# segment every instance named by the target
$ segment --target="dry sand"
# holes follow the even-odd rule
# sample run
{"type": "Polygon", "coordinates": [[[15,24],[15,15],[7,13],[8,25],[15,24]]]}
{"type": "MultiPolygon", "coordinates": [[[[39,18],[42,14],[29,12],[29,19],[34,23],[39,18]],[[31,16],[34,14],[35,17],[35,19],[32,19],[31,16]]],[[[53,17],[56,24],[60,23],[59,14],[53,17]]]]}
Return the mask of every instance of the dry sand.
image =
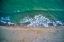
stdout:
{"type": "Polygon", "coordinates": [[[63,26],[55,27],[51,27],[47,28],[43,27],[35,27],[37,28],[29,27],[20,27],[22,28],[16,27],[10,27],[0,26],[0,42],[64,42],[64,27],[63,26]]]}

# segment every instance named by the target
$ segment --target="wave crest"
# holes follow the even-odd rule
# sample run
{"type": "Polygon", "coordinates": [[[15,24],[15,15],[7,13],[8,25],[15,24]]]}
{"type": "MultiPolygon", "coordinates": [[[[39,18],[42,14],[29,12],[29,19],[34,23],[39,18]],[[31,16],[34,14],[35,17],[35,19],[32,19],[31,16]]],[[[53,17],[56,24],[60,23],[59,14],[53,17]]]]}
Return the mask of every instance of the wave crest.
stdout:
{"type": "Polygon", "coordinates": [[[64,24],[60,21],[52,21],[51,23],[50,19],[49,19],[41,14],[37,15],[36,15],[32,18],[28,16],[26,17],[21,21],[19,22],[22,23],[28,22],[31,23],[26,26],[30,27],[35,27],[42,26],[46,27],[53,26],[63,25],[64,24]]]}

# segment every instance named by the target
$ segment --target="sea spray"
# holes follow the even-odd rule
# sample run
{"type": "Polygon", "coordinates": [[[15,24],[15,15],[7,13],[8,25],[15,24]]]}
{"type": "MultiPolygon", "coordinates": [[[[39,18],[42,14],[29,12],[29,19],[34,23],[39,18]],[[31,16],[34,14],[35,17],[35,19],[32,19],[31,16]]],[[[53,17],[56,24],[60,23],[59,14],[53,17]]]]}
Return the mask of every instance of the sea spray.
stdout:
{"type": "Polygon", "coordinates": [[[0,26],[15,26],[16,24],[11,22],[10,16],[6,16],[8,17],[1,17],[0,22],[0,26]]]}
{"type": "Polygon", "coordinates": [[[10,16],[6,16],[8,17],[3,18],[5,17],[1,17],[1,20],[6,20],[10,21],[10,16]]]}
{"type": "Polygon", "coordinates": [[[54,27],[62,25],[63,27],[63,23],[60,21],[52,21],[46,17],[41,14],[37,15],[36,15],[32,18],[28,16],[24,18],[24,19],[20,21],[20,23],[24,23],[28,22],[30,23],[26,26],[29,27],[35,27],[42,26],[47,27],[51,26],[54,27]]]}
{"type": "Polygon", "coordinates": [[[41,14],[37,14],[39,15],[36,15],[32,18],[28,16],[24,17],[18,24],[16,23],[10,22],[12,21],[9,16],[5,17],[1,17],[0,22],[0,26],[4,26],[8,25],[8,26],[12,25],[15,26],[19,26],[24,27],[22,26],[33,27],[37,27],[41,26],[48,27],[52,26],[53,27],[60,26],[64,26],[64,22],[62,21],[52,21],[48,18],[41,14]]]}
{"type": "Polygon", "coordinates": [[[30,27],[28,26],[34,27],[43,26],[48,27],[48,22],[49,24],[50,20],[44,16],[40,14],[39,15],[35,15],[32,22],[28,25],[26,26],[30,27]]]}
{"type": "Polygon", "coordinates": [[[24,18],[20,21],[20,23],[31,22],[34,20],[28,16],[24,18]]]}

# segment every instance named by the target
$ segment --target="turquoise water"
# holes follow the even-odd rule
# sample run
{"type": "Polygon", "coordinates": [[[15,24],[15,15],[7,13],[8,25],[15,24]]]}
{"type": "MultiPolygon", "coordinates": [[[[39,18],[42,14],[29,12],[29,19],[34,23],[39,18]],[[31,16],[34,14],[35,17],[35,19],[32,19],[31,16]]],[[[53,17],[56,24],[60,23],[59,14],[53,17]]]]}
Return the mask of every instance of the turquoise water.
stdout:
{"type": "Polygon", "coordinates": [[[1,6],[0,11],[0,17],[3,17],[10,16],[10,18],[12,22],[16,22],[17,23],[25,17],[28,16],[32,18],[36,15],[38,14],[42,14],[43,15],[52,21],[55,20],[63,21],[64,19],[64,0],[1,0],[0,3],[1,6]]]}
{"type": "Polygon", "coordinates": [[[64,0],[1,0],[1,5],[2,7],[1,8],[3,12],[15,12],[16,10],[16,13],[19,9],[20,12],[31,10],[45,10],[48,11],[49,10],[60,11],[58,10],[63,11],[64,9],[64,0]]]}
{"type": "Polygon", "coordinates": [[[22,12],[16,13],[4,13],[1,15],[0,13],[0,16],[7,17],[5,16],[10,16],[11,21],[14,22],[18,22],[23,19],[23,18],[28,16],[32,18],[36,15],[37,15],[41,14],[46,17],[52,21],[55,21],[53,20],[58,21],[59,20],[60,21],[64,21],[64,11],[44,11],[40,10],[42,11],[38,10],[40,11],[28,11],[24,12],[20,13],[22,12]],[[5,14],[5,15],[4,16],[4,14],[5,14]]]}

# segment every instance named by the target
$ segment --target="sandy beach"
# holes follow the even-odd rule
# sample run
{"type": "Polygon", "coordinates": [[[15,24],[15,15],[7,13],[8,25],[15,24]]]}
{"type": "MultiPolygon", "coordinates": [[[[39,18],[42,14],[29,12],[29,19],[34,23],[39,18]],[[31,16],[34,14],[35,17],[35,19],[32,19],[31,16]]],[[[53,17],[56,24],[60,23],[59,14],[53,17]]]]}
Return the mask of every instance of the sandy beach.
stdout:
{"type": "Polygon", "coordinates": [[[29,27],[20,27],[22,28],[16,27],[10,27],[0,26],[0,42],[64,42],[64,26],[54,27],[47,27],[49,28],[41,27],[35,27],[37,28],[29,27]]]}

